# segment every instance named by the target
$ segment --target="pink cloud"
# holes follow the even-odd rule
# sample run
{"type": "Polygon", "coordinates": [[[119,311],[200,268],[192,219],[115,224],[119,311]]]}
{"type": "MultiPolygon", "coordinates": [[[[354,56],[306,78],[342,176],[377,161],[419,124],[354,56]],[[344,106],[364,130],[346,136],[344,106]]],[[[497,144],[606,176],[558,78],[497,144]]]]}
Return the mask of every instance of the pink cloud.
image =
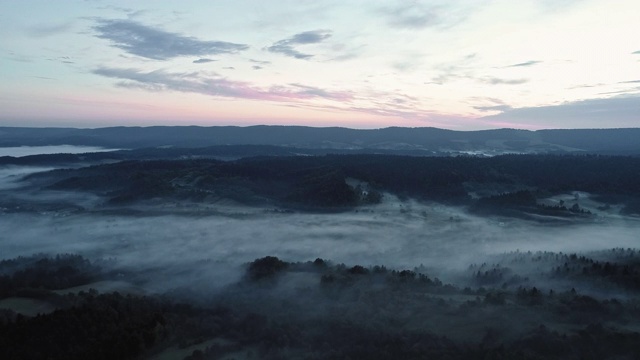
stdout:
{"type": "Polygon", "coordinates": [[[121,80],[117,85],[122,87],[137,88],[153,91],[173,91],[197,93],[213,96],[268,101],[294,101],[316,99],[323,99],[344,102],[354,98],[349,92],[333,91],[297,84],[289,84],[285,86],[275,86],[265,89],[258,87],[246,82],[228,80],[215,74],[193,73],[172,73],[161,70],[146,72],[135,69],[109,68],[100,68],[93,71],[94,74],[121,80]]]}

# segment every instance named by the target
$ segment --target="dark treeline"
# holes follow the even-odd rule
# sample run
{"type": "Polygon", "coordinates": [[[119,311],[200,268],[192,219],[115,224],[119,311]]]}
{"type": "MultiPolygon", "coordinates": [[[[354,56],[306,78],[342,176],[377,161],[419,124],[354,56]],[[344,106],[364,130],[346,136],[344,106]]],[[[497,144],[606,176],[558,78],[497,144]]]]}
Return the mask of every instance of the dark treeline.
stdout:
{"type": "Polygon", "coordinates": [[[27,293],[35,294],[40,290],[58,290],[86,284],[98,280],[103,276],[101,268],[78,255],[68,254],[62,254],[51,258],[40,255],[0,261],[0,299],[27,293]]]}
{"type": "Polygon", "coordinates": [[[170,146],[187,148],[206,147],[216,145],[272,145],[316,149],[357,149],[379,151],[387,149],[418,149],[428,151],[495,151],[499,153],[510,152],[544,152],[563,153],[569,151],[580,151],[605,154],[639,154],[640,148],[637,140],[640,135],[640,129],[635,128],[621,129],[555,129],[532,131],[509,129],[501,129],[474,131],[457,131],[426,127],[410,128],[394,127],[378,129],[354,129],[335,127],[318,128],[299,126],[268,126],[262,125],[245,127],[227,126],[207,127],[189,126],[116,127],[89,129],[65,128],[34,128],[0,127],[0,146],[77,145],[100,146],[114,148],[133,148],[170,146]]]}
{"type": "MultiPolygon", "coordinates": [[[[93,290],[57,295],[56,311],[29,317],[7,310],[0,311],[0,358],[5,359],[138,359],[160,354],[168,348],[196,346],[184,359],[216,359],[223,356],[268,359],[592,359],[631,359],[640,352],[638,288],[620,283],[630,297],[589,296],[582,291],[588,282],[575,282],[575,288],[550,288],[546,278],[523,285],[504,286],[501,281],[488,281],[465,287],[446,283],[417,269],[395,270],[384,267],[337,264],[321,259],[304,262],[289,262],[270,255],[245,265],[245,277],[212,295],[197,299],[171,294],[160,296],[124,295],[116,292],[100,294],[93,290]]],[[[496,269],[512,267],[511,273],[518,273],[520,267],[538,264],[548,276],[580,277],[587,279],[638,277],[639,256],[636,250],[616,249],[589,255],[550,253],[506,253],[497,265],[471,265],[471,283],[496,269]],[[568,270],[558,276],[557,264],[564,262],[568,270]]],[[[66,261],[91,265],[87,260],[66,255],[58,258],[21,258],[3,262],[6,276],[13,278],[17,273],[45,267],[44,262],[66,261]]],[[[45,283],[56,279],[51,275],[43,279],[42,290],[57,287],[45,283]]]]}
{"type": "Polygon", "coordinates": [[[582,191],[595,194],[599,200],[609,203],[623,203],[628,213],[640,213],[640,187],[636,186],[640,173],[640,157],[595,156],[508,155],[489,158],[467,157],[425,157],[366,155],[329,155],[324,156],[274,157],[248,158],[230,162],[211,160],[181,160],[125,161],[113,164],[93,166],[77,169],[58,170],[29,176],[27,180],[39,186],[55,189],[90,191],[107,197],[113,203],[122,203],[151,198],[179,198],[200,201],[213,198],[230,198],[245,204],[268,204],[309,208],[343,208],[379,201],[381,192],[390,192],[399,196],[456,204],[475,205],[477,211],[489,211],[496,208],[509,208],[519,210],[534,209],[540,213],[589,214],[580,207],[537,205],[538,199],[565,192],[582,191]],[[477,187],[507,187],[516,190],[505,193],[484,194],[484,198],[476,202],[472,201],[467,188],[469,183],[477,187]],[[357,189],[344,181],[351,177],[366,183],[366,188],[357,189]]]}
{"type": "Polygon", "coordinates": [[[0,156],[0,165],[22,165],[26,166],[45,165],[65,165],[74,166],[90,164],[99,164],[105,162],[132,160],[169,160],[192,159],[206,159],[235,160],[243,158],[261,156],[285,157],[296,156],[318,156],[336,154],[380,154],[414,156],[448,156],[450,153],[417,149],[399,149],[395,150],[379,149],[372,150],[362,149],[301,148],[284,146],[262,145],[219,145],[214,146],[191,148],[176,148],[168,147],[140,148],[128,150],[119,150],[100,152],[73,154],[62,153],[58,154],[41,154],[18,157],[8,156],[0,156]]]}
{"type": "Polygon", "coordinates": [[[612,249],[607,251],[593,252],[588,256],[584,255],[549,252],[516,252],[504,254],[497,257],[493,263],[472,264],[468,267],[473,280],[471,286],[485,286],[506,289],[521,286],[531,286],[537,282],[547,289],[558,287],[589,290],[594,293],[609,294],[632,294],[640,291],[640,257],[636,249],[612,249]]]}
{"type": "Polygon", "coordinates": [[[589,217],[593,214],[588,210],[582,209],[576,201],[569,207],[565,206],[564,203],[553,205],[538,204],[537,195],[547,196],[554,193],[547,191],[541,191],[521,190],[513,192],[507,192],[496,195],[487,196],[479,199],[474,203],[470,210],[477,213],[489,213],[519,216],[519,211],[538,214],[542,215],[582,217],[589,217]]]}

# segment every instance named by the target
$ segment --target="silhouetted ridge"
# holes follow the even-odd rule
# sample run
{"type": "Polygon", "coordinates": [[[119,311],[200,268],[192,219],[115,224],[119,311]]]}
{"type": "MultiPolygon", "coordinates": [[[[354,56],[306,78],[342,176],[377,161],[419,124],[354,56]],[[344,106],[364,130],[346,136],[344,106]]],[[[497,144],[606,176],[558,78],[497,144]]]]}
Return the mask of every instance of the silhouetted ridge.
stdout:
{"type": "Polygon", "coordinates": [[[588,129],[566,130],[542,130],[536,131],[505,129],[474,131],[455,131],[428,127],[420,128],[408,128],[394,127],[379,129],[352,129],[336,127],[319,128],[299,126],[271,126],[261,125],[248,127],[226,126],[207,127],[189,126],[114,127],[91,129],[53,128],[24,128],[0,127],[0,146],[75,145],[97,146],[127,149],[164,146],[183,147],[204,147],[218,145],[269,145],[306,148],[333,149],[384,149],[388,150],[411,149],[451,152],[461,152],[476,151],[494,153],[508,153],[521,152],[530,153],[575,152],[640,154],[640,129],[588,129]]]}

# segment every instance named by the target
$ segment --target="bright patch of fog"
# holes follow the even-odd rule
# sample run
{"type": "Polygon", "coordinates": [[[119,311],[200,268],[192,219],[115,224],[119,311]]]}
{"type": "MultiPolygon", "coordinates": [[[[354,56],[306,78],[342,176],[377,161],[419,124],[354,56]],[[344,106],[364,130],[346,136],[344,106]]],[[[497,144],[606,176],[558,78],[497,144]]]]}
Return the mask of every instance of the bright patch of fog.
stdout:
{"type": "MultiPolygon", "coordinates": [[[[33,155],[56,154],[77,154],[95,152],[101,152],[116,151],[120,149],[111,149],[99,147],[67,145],[56,145],[54,146],[32,146],[10,147],[0,147],[0,157],[4,156],[21,157],[33,155]]],[[[19,182],[24,176],[35,173],[53,170],[60,167],[28,166],[20,166],[9,165],[5,166],[0,166],[0,190],[14,189],[22,186],[19,182]]]]}
{"type": "Polygon", "coordinates": [[[55,169],[54,167],[28,166],[0,166],[0,190],[5,190],[12,189],[20,187],[25,185],[19,183],[22,178],[27,175],[39,172],[47,171],[55,169]]]}
{"type": "Polygon", "coordinates": [[[382,265],[398,269],[410,269],[423,265],[430,275],[446,280],[448,273],[462,271],[470,264],[482,262],[492,255],[513,251],[585,252],[619,247],[636,248],[640,245],[640,222],[631,218],[613,218],[597,222],[575,221],[552,225],[512,219],[490,219],[469,215],[459,208],[405,201],[405,203],[387,195],[383,204],[340,214],[316,214],[260,212],[238,207],[237,214],[198,216],[163,215],[159,216],[99,215],[88,213],[64,216],[18,213],[7,213],[0,216],[0,257],[9,258],[36,253],[77,253],[92,259],[113,259],[115,265],[151,291],[164,291],[183,286],[200,286],[217,287],[235,281],[241,276],[240,265],[271,254],[287,261],[308,261],[318,257],[349,265],[382,265]]]}
{"type": "Polygon", "coordinates": [[[119,149],[111,149],[99,147],[67,145],[53,145],[49,146],[31,146],[9,147],[0,147],[0,156],[6,156],[19,157],[44,154],[60,154],[64,153],[69,154],[73,154],[97,152],[115,151],[119,149]]]}
{"type": "Polygon", "coordinates": [[[563,206],[570,208],[576,204],[581,208],[606,219],[615,218],[620,218],[620,214],[624,207],[622,204],[609,204],[597,201],[593,197],[591,193],[579,191],[575,191],[563,194],[559,194],[548,198],[539,200],[538,203],[550,206],[563,206]]]}

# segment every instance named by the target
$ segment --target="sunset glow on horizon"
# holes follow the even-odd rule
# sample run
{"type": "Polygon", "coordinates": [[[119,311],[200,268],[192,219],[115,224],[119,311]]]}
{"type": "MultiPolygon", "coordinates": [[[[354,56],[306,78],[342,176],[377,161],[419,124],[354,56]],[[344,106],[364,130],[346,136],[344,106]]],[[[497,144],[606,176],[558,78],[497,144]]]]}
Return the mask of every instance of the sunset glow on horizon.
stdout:
{"type": "Polygon", "coordinates": [[[459,130],[502,128],[538,129],[547,128],[619,128],[640,126],[640,39],[640,3],[634,0],[498,1],[257,1],[68,1],[60,2],[27,0],[0,2],[0,126],[93,127],[171,125],[292,125],[364,128],[431,126],[459,130]]]}

